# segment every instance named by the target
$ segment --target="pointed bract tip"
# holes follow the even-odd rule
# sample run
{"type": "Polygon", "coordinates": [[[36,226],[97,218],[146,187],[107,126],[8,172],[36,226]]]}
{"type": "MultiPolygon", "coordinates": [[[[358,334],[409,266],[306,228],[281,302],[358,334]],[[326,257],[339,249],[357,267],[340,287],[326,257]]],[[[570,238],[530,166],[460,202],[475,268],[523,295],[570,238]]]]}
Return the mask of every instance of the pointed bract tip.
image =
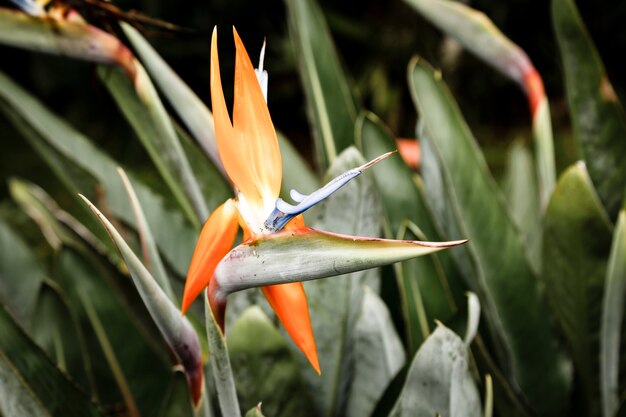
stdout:
{"type": "Polygon", "coordinates": [[[369,168],[373,166],[392,155],[398,152],[397,149],[396,150],[388,152],[379,156],[372,160],[362,165],[358,168],[361,172],[362,171],[369,168]]]}

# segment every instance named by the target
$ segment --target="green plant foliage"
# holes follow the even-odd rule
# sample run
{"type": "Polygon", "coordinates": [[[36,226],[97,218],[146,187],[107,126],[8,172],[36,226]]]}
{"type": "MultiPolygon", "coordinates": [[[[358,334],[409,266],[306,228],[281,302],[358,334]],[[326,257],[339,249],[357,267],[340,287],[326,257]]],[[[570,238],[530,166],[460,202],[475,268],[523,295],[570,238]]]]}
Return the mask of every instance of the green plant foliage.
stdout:
{"type": "Polygon", "coordinates": [[[420,348],[412,362],[402,391],[389,417],[395,417],[423,415],[460,416],[482,416],[481,403],[478,391],[469,370],[469,360],[465,344],[456,334],[444,326],[440,324],[420,348]]]}
{"type": "MultiPolygon", "coordinates": [[[[409,68],[409,80],[415,102],[428,135],[427,139],[438,157],[444,181],[442,189],[448,196],[442,198],[455,209],[456,222],[472,241],[467,249],[476,265],[476,274],[471,278],[484,307],[486,317],[502,339],[507,361],[506,369],[519,384],[534,408],[543,413],[561,413],[569,390],[570,376],[567,372],[567,360],[560,348],[554,331],[546,318],[550,314],[540,293],[537,280],[527,260],[521,237],[508,214],[498,187],[489,173],[482,155],[457,106],[437,72],[421,60],[415,58],[409,68]]],[[[425,180],[428,193],[429,178],[425,180]]]]}
{"type": "Polygon", "coordinates": [[[573,1],[569,0],[552,0],[552,17],[561,56],[565,78],[567,95],[576,141],[589,170],[589,174],[611,218],[615,218],[620,207],[626,187],[626,166],[622,157],[626,154],[626,121],[623,108],[607,76],[604,66],[573,1]]]}
{"type": "Polygon", "coordinates": [[[9,416],[31,416],[35,417],[44,416],[69,416],[94,417],[103,415],[99,409],[91,402],[87,395],[74,385],[50,360],[45,354],[24,332],[5,309],[0,306],[0,357],[0,413],[9,416]]]}
{"type": "Polygon", "coordinates": [[[598,341],[604,284],[612,232],[612,226],[594,189],[584,164],[579,163],[566,170],[559,180],[547,208],[544,221],[543,240],[543,280],[556,317],[559,321],[568,344],[578,373],[578,382],[581,386],[580,390],[584,395],[581,405],[588,410],[587,415],[599,415],[598,366],[599,350],[598,341]]]}
{"type": "Polygon", "coordinates": [[[619,388],[619,376],[620,364],[623,368],[624,363],[623,347],[620,351],[623,323],[624,304],[626,284],[626,213],[623,208],[619,214],[612,245],[607,271],[602,309],[602,320],[600,338],[600,385],[603,416],[609,416],[616,415],[619,407],[619,398],[624,390],[619,388]]]}
{"type": "Polygon", "coordinates": [[[237,386],[237,392],[242,409],[247,409],[262,401],[264,413],[272,416],[281,417],[297,415],[304,416],[311,416],[315,415],[310,395],[302,378],[294,354],[284,338],[258,306],[252,306],[244,311],[230,330],[228,337],[228,349],[237,386]]]}
{"type": "Polygon", "coordinates": [[[358,109],[346,76],[343,71],[323,14],[321,8],[312,0],[286,0],[288,24],[290,36],[299,66],[301,79],[306,93],[308,112],[314,134],[318,161],[322,169],[327,168],[342,151],[354,143],[354,130],[358,109]]]}
{"type": "MultiPolygon", "coordinates": [[[[458,274],[448,254],[444,254],[422,257],[396,264],[398,281],[405,319],[409,352],[414,353],[434,327],[434,320],[447,320],[456,309],[455,302],[449,288],[448,275],[460,285],[458,274]]],[[[385,233],[388,238],[434,240],[441,240],[441,234],[432,219],[431,209],[427,205],[422,190],[417,187],[407,166],[397,157],[393,157],[372,172],[378,190],[381,195],[385,213],[386,229],[385,233]],[[419,225],[420,237],[408,229],[409,224],[413,226],[419,225]]],[[[357,124],[357,141],[367,159],[396,148],[392,135],[375,115],[362,113],[357,124]]]]}
{"type": "Polygon", "coordinates": [[[36,307],[37,293],[45,277],[45,272],[28,246],[4,221],[0,220],[0,302],[13,314],[15,318],[22,326],[27,327],[31,324],[30,319],[36,307]]]}

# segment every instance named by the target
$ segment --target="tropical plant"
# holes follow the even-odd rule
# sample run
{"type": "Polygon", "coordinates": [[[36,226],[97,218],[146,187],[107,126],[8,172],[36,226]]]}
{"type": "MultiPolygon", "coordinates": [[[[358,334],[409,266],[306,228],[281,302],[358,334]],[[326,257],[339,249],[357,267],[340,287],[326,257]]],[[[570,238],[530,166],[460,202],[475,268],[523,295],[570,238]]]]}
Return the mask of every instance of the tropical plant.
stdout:
{"type": "Polygon", "coordinates": [[[316,416],[592,416],[624,415],[626,396],[622,336],[626,270],[626,124],[620,103],[573,0],[552,0],[552,18],[564,71],[569,111],[581,159],[557,175],[550,105],[541,78],[527,54],[502,34],[488,18],[465,4],[448,0],[405,0],[408,5],[463,47],[521,86],[529,101],[534,152],[521,140],[510,146],[504,180],[498,183],[444,79],[447,75],[416,55],[408,64],[408,87],[418,114],[415,140],[399,142],[381,118],[365,109],[335,46],[322,9],[312,0],[286,0],[288,31],[303,87],[314,144],[317,175],[288,139],[274,128],[267,105],[268,75],[263,68],[265,45],[256,70],[237,32],[232,119],[224,96],[215,28],[211,48],[211,111],[159,55],[139,29],[150,25],[180,32],[176,26],[136,13],[126,13],[107,2],[43,2],[12,0],[18,8],[0,8],[0,43],[96,63],[98,76],[159,173],[149,178],[120,163],[13,80],[0,72],[0,109],[63,187],[54,193],[22,178],[8,178],[9,193],[18,208],[0,210],[0,416],[239,416],[316,416]],[[394,153],[401,142],[404,159],[394,153]]]}

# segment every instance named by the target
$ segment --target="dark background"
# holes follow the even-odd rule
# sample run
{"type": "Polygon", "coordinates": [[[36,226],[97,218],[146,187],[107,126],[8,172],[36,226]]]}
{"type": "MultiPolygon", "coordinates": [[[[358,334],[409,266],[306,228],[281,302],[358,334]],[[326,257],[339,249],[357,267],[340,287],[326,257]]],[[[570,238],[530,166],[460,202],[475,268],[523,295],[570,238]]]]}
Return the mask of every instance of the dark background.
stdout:
{"type": "MultiPolygon", "coordinates": [[[[506,147],[514,139],[530,140],[530,117],[526,100],[518,87],[469,54],[461,53],[455,66],[446,65],[442,58],[442,35],[401,0],[340,1],[318,0],[324,11],[339,52],[356,90],[366,107],[378,114],[399,137],[413,137],[416,118],[406,83],[406,67],[412,55],[419,54],[436,66],[441,67],[472,129],[484,148],[487,160],[497,176],[502,172],[506,147]]],[[[124,10],[134,9],[193,30],[189,33],[148,31],[150,41],[177,72],[206,103],[210,103],[209,78],[210,35],[215,24],[219,27],[221,64],[224,86],[231,86],[235,53],[229,28],[235,24],[254,61],[265,36],[268,42],[265,67],[270,71],[269,104],[275,126],[285,133],[313,165],[309,128],[304,109],[304,97],[287,31],[284,4],[280,1],[213,1],[131,0],[114,2],[124,10]]],[[[0,70],[7,73],[123,164],[148,179],[157,174],[146,153],[105,90],[98,82],[93,65],[64,58],[43,55],[0,46],[0,70]]],[[[576,151],[572,143],[558,51],[550,19],[550,1],[515,0],[501,1],[477,0],[470,4],[487,14],[502,31],[526,51],[543,77],[551,104],[559,170],[576,159],[576,151]]],[[[626,65],[626,32],[623,27],[626,16],[626,1],[578,1],[579,8],[604,61],[618,96],[624,97],[626,65]]],[[[8,198],[6,179],[12,175],[33,180],[54,194],[57,185],[45,165],[1,114],[0,117],[0,202],[8,198]]],[[[0,6],[10,7],[8,0],[0,0],[0,6]]],[[[227,100],[233,89],[226,88],[227,100]]]]}

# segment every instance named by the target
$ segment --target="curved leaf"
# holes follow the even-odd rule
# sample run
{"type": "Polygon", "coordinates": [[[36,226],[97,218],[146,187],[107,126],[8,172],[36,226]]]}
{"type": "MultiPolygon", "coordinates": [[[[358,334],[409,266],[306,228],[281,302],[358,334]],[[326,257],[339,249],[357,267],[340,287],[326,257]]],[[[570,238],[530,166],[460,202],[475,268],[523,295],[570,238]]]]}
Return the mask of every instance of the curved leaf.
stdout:
{"type": "Polygon", "coordinates": [[[307,416],[314,416],[310,395],[302,378],[294,355],[286,341],[258,306],[247,308],[233,326],[228,335],[228,350],[235,378],[240,406],[244,409],[248,409],[261,402],[264,412],[272,417],[307,416]]]}
{"type": "Polygon", "coordinates": [[[405,364],[406,358],[402,344],[396,332],[387,307],[381,299],[372,291],[366,287],[359,314],[356,320],[354,328],[354,346],[352,350],[354,357],[354,372],[346,409],[346,417],[353,417],[370,416],[388,386],[405,364]]]}
{"type": "Polygon", "coordinates": [[[598,369],[599,347],[598,331],[600,330],[602,301],[609,249],[611,244],[612,227],[607,215],[594,189],[584,164],[580,162],[566,170],[559,180],[548,205],[544,219],[543,242],[543,278],[547,294],[553,310],[560,324],[570,348],[580,386],[578,398],[582,403],[580,407],[587,410],[587,415],[599,415],[598,369]]]}
{"type": "Polygon", "coordinates": [[[18,234],[13,231],[4,221],[0,220],[0,303],[8,309],[15,317],[16,321],[26,328],[30,326],[36,303],[38,292],[46,273],[32,251],[18,234]]]}
{"type": "Polygon", "coordinates": [[[536,159],[536,168],[541,200],[544,208],[555,184],[556,172],[550,111],[542,80],[526,53],[502,33],[486,15],[459,1],[443,0],[405,0],[431,22],[460,43],[478,57],[518,84],[527,94],[532,114],[533,133],[535,138],[536,159]]]}
{"type": "Polygon", "coordinates": [[[119,65],[131,78],[135,73],[134,58],[129,50],[114,36],[101,30],[96,27],[81,21],[57,20],[47,17],[34,17],[19,11],[4,8],[0,8],[0,43],[31,50],[76,58],[94,62],[119,65]]]}
{"type": "Polygon", "coordinates": [[[4,308],[1,304],[0,307],[0,368],[0,413],[9,416],[28,416],[37,417],[41,416],[66,417],[90,417],[103,416],[96,406],[50,361],[46,355],[21,329],[4,308]]]}
{"type": "Polygon", "coordinates": [[[327,168],[342,151],[354,143],[354,127],[358,109],[350,90],[350,85],[344,73],[330,33],[321,9],[314,0],[286,0],[289,32],[298,62],[300,74],[306,95],[309,116],[314,133],[318,162],[323,169],[327,168]]]}
{"type": "Polygon", "coordinates": [[[607,76],[605,68],[580,16],[573,0],[552,0],[553,23],[558,42],[566,84],[566,90],[574,131],[574,135],[586,163],[588,171],[602,201],[612,219],[616,217],[626,188],[626,165],[623,160],[626,150],[626,121],[623,108],[617,97],[607,76]]]}
{"type": "Polygon", "coordinates": [[[488,320],[505,343],[505,354],[510,362],[510,372],[537,411],[548,414],[561,412],[560,408],[566,406],[570,380],[568,364],[549,321],[549,311],[542,297],[537,280],[526,258],[524,246],[516,228],[505,208],[502,196],[488,169],[475,141],[456,104],[438,74],[429,65],[415,58],[409,66],[409,80],[414,100],[427,132],[426,140],[438,156],[442,169],[444,191],[448,196],[457,223],[472,241],[466,249],[475,265],[477,275],[468,278],[474,281],[488,320]]]}
{"type": "Polygon", "coordinates": [[[209,211],[199,186],[171,122],[148,75],[140,64],[136,61],[136,76],[131,80],[119,71],[101,68],[99,72],[101,78],[151,157],[165,182],[169,187],[189,220],[197,226],[208,217],[209,211]]]}
{"type": "Polygon", "coordinates": [[[420,348],[411,364],[404,387],[389,417],[430,416],[454,417],[469,416],[478,417],[482,415],[480,397],[469,370],[467,348],[461,339],[453,332],[440,324],[420,348]]]}
{"type": "MultiPolygon", "coordinates": [[[[72,194],[81,193],[100,195],[84,183],[85,172],[94,176],[102,187],[107,206],[118,218],[128,224],[135,225],[135,220],[121,180],[116,170],[117,163],[93,145],[89,140],[47,109],[36,99],[0,72],[0,100],[9,105],[0,107],[5,111],[11,111],[17,126],[25,129],[25,137],[51,166],[72,194]],[[81,175],[71,175],[74,164],[81,168],[81,175]],[[54,161],[48,158],[59,156],[54,161]]],[[[197,239],[197,232],[189,226],[178,212],[171,211],[160,196],[147,187],[134,180],[139,201],[146,210],[147,221],[164,256],[177,273],[182,276],[186,274],[194,245],[197,239]]],[[[104,238],[105,243],[110,245],[110,239],[104,238]]],[[[99,227],[91,231],[102,232],[99,227]]],[[[85,207],[81,202],[80,206],[85,207]]]]}
{"type": "Polygon", "coordinates": [[[602,310],[602,318],[600,334],[600,385],[603,416],[607,417],[617,415],[620,406],[619,397],[619,376],[620,362],[624,360],[623,354],[620,358],[620,347],[623,325],[624,301],[626,294],[626,211],[620,210],[614,236],[608,265],[602,310]]]}

